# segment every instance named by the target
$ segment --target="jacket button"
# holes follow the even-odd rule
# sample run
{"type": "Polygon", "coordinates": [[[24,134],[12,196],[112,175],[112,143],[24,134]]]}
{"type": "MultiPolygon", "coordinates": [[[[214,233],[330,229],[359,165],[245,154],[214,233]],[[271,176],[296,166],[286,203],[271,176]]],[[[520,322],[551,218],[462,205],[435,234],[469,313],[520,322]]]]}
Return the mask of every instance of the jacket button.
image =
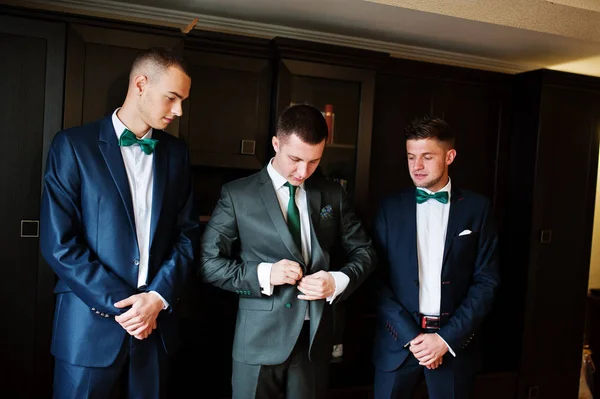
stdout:
{"type": "Polygon", "coordinates": [[[289,309],[292,307],[292,304],[288,302],[288,303],[285,304],[285,307],[289,309]]]}
{"type": "Polygon", "coordinates": [[[419,287],[419,280],[414,280],[414,283],[416,287],[419,287]]]}
{"type": "Polygon", "coordinates": [[[419,313],[415,311],[414,313],[413,311],[413,315],[416,317],[420,316],[419,315],[419,313]]]}
{"type": "Polygon", "coordinates": [[[135,259],[134,258],[133,263],[135,266],[139,266],[140,262],[139,263],[139,259],[135,259]]]}

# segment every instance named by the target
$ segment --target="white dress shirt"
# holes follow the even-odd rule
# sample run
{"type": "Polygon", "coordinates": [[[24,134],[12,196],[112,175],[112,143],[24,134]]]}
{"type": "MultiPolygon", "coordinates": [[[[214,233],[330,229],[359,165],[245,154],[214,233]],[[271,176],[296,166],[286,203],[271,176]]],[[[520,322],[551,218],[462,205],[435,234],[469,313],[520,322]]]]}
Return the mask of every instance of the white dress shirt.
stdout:
{"type": "MultiPolygon", "coordinates": [[[[305,263],[309,263],[311,258],[311,230],[310,217],[308,207],[307,195],[303,184],[297,187],[295,201],[299,211],[301,226],[301,237],[302,255],[305,263]]],[[[284,218],[287,223],[287,209],[290,196],[290,189],[284,184],[288,181],[276,171],[272,164],[272,158],[267,166],[267,170],[273,184],[280,206],[284,218]]],[[[259,283],[263,294],[268,296],[272,295],[273,287],[270,283],[270,277],[271,269],[273,264],[264,262],[259,264],[257,268],[259,283]]],[[[326,300],[331,304],[337,296],[345,290],[349,282],[349,277],[341,272],[334,271],[329,272],[333,277],[335,281],[335,292],[326,300]]],[[[306,318],[308,320],[308,312],[306,318]]]]}
{"type": "MultiPolygon", "coordinates": [[[[434,199],[430,199],[421,204],[417,204],[417,243],[419,274],[419,310],[421,314],[432,316],[439,316],[441,304],[441,274],[450,207],[451,183],[450,178],[447,184],[437,192],[448,192],[448,203],[443,204],[434,199]]],[[[430,194],[434,193],[425,188],[418,188],[430,194]]],[[[454,353],[446,342],[450,352],[454,357],[454,353]]]]}
{"type": "MultiPolygon", "coordinates": [[[[138,270],[138,276],[137,287],[147,285],[148,268],[150,245],[150,227],[152,212],[153,178],[153,153],[148,155],[144,153],[139,145],[134,144],[130,146],[121,146],[120,149],[125,167],[132,199],[137,241],[140,255],[138,270]]],[[[112,116],[112,122],[118,140],[127,128],[117,115],[119,109],[115,110],[112,116]]],[[[160,297],[163,302],[164,308],[168,307],[168,304],[160,294],[155,291],[151,291],[160,297]]],[[[152,128],[143,137],[143,138],[152,138],[152,128]]]]}

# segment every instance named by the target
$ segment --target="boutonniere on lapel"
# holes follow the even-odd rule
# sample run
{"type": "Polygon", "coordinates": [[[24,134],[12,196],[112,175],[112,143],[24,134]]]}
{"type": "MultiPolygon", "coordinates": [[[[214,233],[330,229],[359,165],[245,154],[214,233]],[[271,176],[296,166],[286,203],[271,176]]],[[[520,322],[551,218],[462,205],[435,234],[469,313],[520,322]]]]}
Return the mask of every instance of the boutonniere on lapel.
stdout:
{"type": "Polygon", "coordinates": [[[329,220],[334,219],[334,215],[335,216],[331,205],[327,205],[323,207],[320,212],[320,219],[323,220],[329,220]]]}

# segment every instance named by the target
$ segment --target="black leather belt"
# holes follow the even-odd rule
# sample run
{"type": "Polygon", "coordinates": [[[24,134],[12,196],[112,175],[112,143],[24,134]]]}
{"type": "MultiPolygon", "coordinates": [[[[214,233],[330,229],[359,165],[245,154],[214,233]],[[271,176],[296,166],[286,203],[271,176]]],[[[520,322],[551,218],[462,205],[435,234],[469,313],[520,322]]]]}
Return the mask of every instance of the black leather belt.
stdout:
{"type": "Polygon", "coordinates": [[[434,316],[420,315],[421,324],[421,328],[425,330],[439,330],[440,326],[440,317],[438,316],[434,316]]]}

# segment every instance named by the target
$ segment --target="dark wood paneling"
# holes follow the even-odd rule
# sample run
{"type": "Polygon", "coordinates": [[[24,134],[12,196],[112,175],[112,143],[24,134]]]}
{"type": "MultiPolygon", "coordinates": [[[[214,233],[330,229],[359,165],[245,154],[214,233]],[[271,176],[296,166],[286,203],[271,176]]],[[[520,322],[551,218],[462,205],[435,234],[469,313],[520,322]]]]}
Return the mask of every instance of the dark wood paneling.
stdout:
{"type": "Polygon", "coordinates": [[[4,227],[0,231],[0,266],[5,283],[0,295],[0,300],[3,304],[6,322],[1,331],[3,372],[1,378],[2,393],[11,397],[49,397],[52,371],[52,360],[50,354],[50,342],[54,278],[51,270],[40,257],[37,224],[30,222],[32,228],[22,231],[22,220],[39,221],[41,182],[46,150],[54,133],[60,129],[64,57],[65,25],[1,15],[0,20],[0,53],[11,54],[0,63],[0,96],[5,100],[0,110],[0,225],[4,227]],[[22,233],[33,236],[23,238],[22,233]]]}
{"type": "Polygon", "coordinates": [[[500,133],[500,122],[503,99],[498,92],[488,86],[450,82],[445,82],[434,100],[434,109],[433,114],[441,117],[448,122],[456,137],[456,146],[457,156],[450,168],[450,173],[453,180],[458,186],[470,189],[493,199],[497,188],[496,175],[498,167],[498,144],[500,133]]]}
{"type": "MultiPolygon", "coordinates": [[[[291,102],[307,101],[316,106],[320,104],[331,103],[336,99],[340,99],[341,113],[336,113],[336,129],[350,129],[354,131],[341,133],[346,140],[352,139],[355,144],[355,156],[351,157],[353,149],[341,148],[334,145],[326,149],[323,157],[324,169],[331,160],[332,167],[343,158],[354,170],[354,182],[349,182],[349,186],[353,188],[349,193],[353,200],[359,215],[363,217],[367,204],[371,147],[371,137],[375,81],[375,73],[366,69],[350,68],[341,66],[310,62],[285,59],[280,61],[274,102],[274,114],[272,120],[272,134],[274,134],[276,119],[291,102]],[[354,99],[355,105],[347,104],[350,99],[354,99]],[[328,152],[331,152],[330,160],[328,160],[328,152]],[[317,84],[319,80],[323,81],[322,85],[317,84]],[[347,122],[338,120],[347,118],[347,122]],[[358,115],[352,114],[358,111],[358,115]]],[[[335,113],[336,108],[336,104],[333,104],[335,113]]]]}
{"type": "Polygon", "coordinates": [[[540,397],[549,398],[577,397],[582,354],[585,307],[591,246],[600,125],[600,91],[596,82],[565,74],[546,71],[535,71],[520,77],[520,92],[526,98],[525,90],[537,94],[524,104],[514,123],[528,128],[513,130],[512,158],[519,166],[512,173],[528,176],[509,196],[509,209],[525,208],[522,219],[510,221],[511,229],[524,232],[515,236],[517,252],[511,254],[516,262],[526,265],[525,309],[519,397],[526,398],[530,388],[539,389],[540,397]],[[544,243],[540,240],[543,229],[551,232],[551,241],[544,243]],[[530,105],[531,111],[527,112],[526,105],[530,105]]]}
{"type": "Polygon", "coordinates": [[[396,58],[390,58],[379,68],[378,72],[382,74],[387,74],[438,81],[451,82],[459,82],[471,84],[481,84],[487,86],[495,86],[499,88],[507,88],[512,86],[513,82],[513,76],[503,73],[480,70],[434,63],[396,58]]]}
{"type": "Polygon", "coordinates": [[[386,63],[389,58],[389,54],[381,52],[367,50],[334,45],[300,40],[281,37],[276,37],[273,41],[273,48],[277,57],[281,59],[292,59],[316,62],[322,64],[326,63],[336,65],[343,65],[358,68],[373,69],[377,69],[386,63]]]}
{"type": "Polygon", "coordinates": [[[408,172],[404,129],[415,117],[432,114],[434,110],[434,90],[440,85],[428,80],[385,74],[379,74],[377,80],[373,126],[369,200],[370,219],[372,218],[378,204],[379,199],[402,188],[411,186],[412,182],[408,172]]]}
{"type": "Polygon", "coordinates": [[[193,82],[189,100],[184,105],[184,115],[181,122],[181,137],[185,139],[189,147],[192,164],[208,166],[259,170],[266,164],[269,144],[269,124],[272,68],[269,59],[253,58],[222,54],[209,53],[196,50],[187,50],[184,55],[190,67],[190,71],[193,82]],[[242,154],[242,140],[254,141],[255,154],[242,154]]]}
{"type": "MultiPolygon", "coordinates": [[[[109,115],[118,107],[122,105],[127,91],[130,68],[140,50],[156,46],[168,48],[181,53],[183,49],[183,38],[163,36],[147,33],[79,25],[71,25],[68,32],[67,65],[65,91],[65,102],[64,125],[65,129],[97,120],[109,115]]],[[[174,135],[178,135],[178,120],[174,120],[167,130],[174,135]]]]}
{"type": "Polygon", "coordinates": [[[185,46],[187,50],[196,50],[204,52],[217,53],[247,57],[269,59],[273,57],[274,51],[271,45],[271,40],[260,38],[206,31],[192,30],[186,37],[185,46]]]}

